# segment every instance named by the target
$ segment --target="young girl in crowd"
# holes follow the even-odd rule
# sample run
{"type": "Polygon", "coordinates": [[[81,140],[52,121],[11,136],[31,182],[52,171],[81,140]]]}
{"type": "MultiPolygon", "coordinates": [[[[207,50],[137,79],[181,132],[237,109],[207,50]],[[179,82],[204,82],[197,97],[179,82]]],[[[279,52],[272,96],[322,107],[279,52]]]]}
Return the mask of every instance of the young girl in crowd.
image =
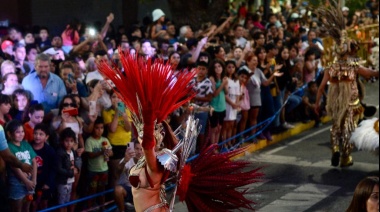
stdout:
{"type": "Polygon", "coordinates": [[[178,72],[179,70],[177,69],[180,61],[180,54],[177,52],[171,52],[169,55],[169,63],[171,66],[173,71],[178,72]]]}
{"type": "Polygon", "coordinates": [[[11,115],[12,119],[16,119],[22,122],[24,122],[27,117],[28,110],[31,100],[31,93],[26,90],[22,89],[19,89],[15,90],[12,96],[13,102],[13,106],[11,109],[9,114],[11,115]]]}
{"type": "Polygon", "coordinates": [[[29,121],[25,123],[24,124],[25,136],[25,140],[29,141],[27,142],[32,142],[34,138],[34,127],[38,124],[42,123],[44,116],[44,109],[42,104],[34,104],[36,105],[32,105],[28,110],[29,121]]]}
{"type": "Polygon", "coordinates": [[[305,53],[304,61],[303,76],[304,84],[306,84],[314,79],[316,75],[316,71],[318,67],[318,62],[315,61],[315,54],[314,50],[310,49],[305,53]]]}
{"type": "MultiPolygon", "coordinates": [[[[243,70],[239,70],[238,75],[239,83],[241,86],[241,93],[240,110],[241,108],[240,115],[240,120],[238,120],[237,133],[238,134],[242,132],[246,129],[246,125],[248,120],[248,116],[250,107],[250,103],[248,89],[247,91],[246,85],[250,75],[248,71],[244,69],[243,70]]],[[[239,139],[239,143],[241,141],[244,136],[240,135],[238,139],[239,139]]]]}
{"type": "Polygon", "coordinates": [[[48,144],[49,134],[50,131],[48,126],[44,124],[40,123],[34,127],[34,140],[32,144],[33,149],[37,155],[36,157],[37,169],[37,182],[35,190],[35,194],[33,200],[32,211],[35,211],[47,208],[48,206],[48,201],[52,199],[56,186],[55,187],[56,167],[57,159],[55,150],[48,144]]]}
{"type": "MultiPolygon", "coordinates": [[[[264,121],[271,117],[275,114],[275,112],[272,94],[271,93],[271,89],[275,89],[276,85],[273,81],[268,85],[270,86],[262,86],[260,87],[261,91],[260,93],[262,105],[261,105],[259,117],[258,116],[259,122],[260,122],[264,121]]],[[[266,61],[266,56],[267,54],[265,48],[261,47],[257,47],[255,51],[255,55],[257,56],[258,60],[258,65],[257,67],[262,71],[266,78],[270,78],[273,72],[272,72],[270,64],[266,61]]],[[[257,135],[259,139],[266,139],[271,142],[272,138],[270,131],[273,124],[272,123],[264,129],[261,134],[257,135]]]]}
{"type": "Polygon", "coordinates": [[[20,88],[20,84],[19,84],[17,75],[16,74],[12,72],[13,73],[8,73],[3,76],[2,79],[3,89],[1,92],[2,94],[7,95],[12,95],[15,90],[19,88],[20,88]]]}
{"type": "Polygon", "coordinates": [[[24,130],[21,122],[17,120],[13,120],[6,124],[5,130],[8,140],[9,149],[21,162],[29,164],[33,166],[33,171],[29,177],[28,174],[24,173],[18,168],[8,167],[8,179],[9,197],[12,210],[16,212],[29,211],[31,200],[29,195],[33,194],[35,190],[37,181],[37,171],[36,154],[33,149],[28,142],[24,141],[24,130]]]}
{"type": "Polygon", "coordinates": [[[6,123],[13,119],[12,118],[9,113],[9,112],[11,108],[11,98],[7,95],[0,94],[0,126],[1,124],[4,128],[6,124],[6,123]]]}
{"type": "MultiPolygon", "coordinates": [[[[80,169],[76,163],[78,156],[77,152],[73,148],[77,138],[75,132],[70,128],[64,128],[59,135],[60,143],[60,147],[57,151],[57,175],[56,179],[58,194],[58,204],[62,204],[67,203],[71,200],[73,185],[75,181],[75,175],[78,175],[80,169]]],[[[59,209],[60,212],[67,212],[67,206],[59,209]]]]}
{"type": "Polygon", "coordinates": [[[228,93],[228,77],[226,76],[225,65],[223,61],[219,59],[214,59],[210,66],[209,77],[212,87],[213,93],[213,97],[210,103],[210,105],[214,108],[214,112],[210,115],[210,123],[211,127],[210,138],[212,144],[218,143],[220,138],[221,129],[226,115],[226,101],[225,97],[228,93]]]}
{"type": "MultiPolygon", "coordinates": [[[[226,116],[224,120],[222,131],[222,138],[224,139],[228,139],[232,137],[232,136],[236,134],[236,124],[237,114],[240,109],[240,105],[241,89],[240,83],[236,74],[236,67],[235,62],[230,60],[231,61],[226,61],[226,74],[228,78],[228,94],[225,95],[226,103],[226,116]]],[[[228,146],[230,146],[234,144],[234,140],[228,142],[228,146]]]]}
{"type": "Polygon", "coordinates": [[[165,20],[165,16],[164,12],[160,9],[155,9],[152,13],[153,19],[153,23],[151,27],[149,37],[154,40],[160,37],[161,39],[164,35],[168,34],[166,32],[166,27],[164,24],[165,20]]]}

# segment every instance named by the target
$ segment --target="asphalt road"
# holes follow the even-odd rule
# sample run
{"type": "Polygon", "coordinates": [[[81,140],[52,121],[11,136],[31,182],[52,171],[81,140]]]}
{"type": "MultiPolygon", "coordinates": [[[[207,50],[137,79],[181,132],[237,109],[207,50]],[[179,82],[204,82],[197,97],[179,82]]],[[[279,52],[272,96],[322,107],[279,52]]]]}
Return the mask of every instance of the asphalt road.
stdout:
{"type": "MultiPolygon", "coordinates": [[[[257,166],[263,166],[262,170],[266,175],[264,182],[251,185],[248,197],[257,203],[255,206],[256,211],[263,212],[296,212],[300,211],[313,212],[328,212],[332,211],[336,212],[345,211],[350,203],[355,188],[358,182],[365,177],[371,175],[375,175],[379,176],[379,157],[371,153],[354,150],[352,154],[354,161],[354,165],[347,168],[334,167],[330,166],[330,160],[331,154],[329,138],[329,129],[332,123],[326,123],[320,127],[309,130],[261,150],[245,156],[243,159],[255,161],[257,166]]],[[[379,106],[379,82],[365,84],[367,92],[365,99],[365,103],[379,106]]],[[[177,203],[175,207],[175,211],[187,211],[185,206],[181,203],[177,203]]]]}

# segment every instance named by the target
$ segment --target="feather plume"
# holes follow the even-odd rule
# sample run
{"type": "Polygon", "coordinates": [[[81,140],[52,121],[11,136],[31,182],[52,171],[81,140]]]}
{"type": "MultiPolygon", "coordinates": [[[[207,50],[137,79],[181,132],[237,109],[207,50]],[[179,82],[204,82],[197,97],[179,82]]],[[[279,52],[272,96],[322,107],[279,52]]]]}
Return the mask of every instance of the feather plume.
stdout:
{"type": "MultiPolygon", "coordinates": [[[[260,173],[261,167],[255,168],[252,167],[252,163],[247,161],[233,161],[230,159],[246,150],[244,147],[233,151],[219,154],[214,151],[219,147],[216,145],[212,145],[200,153],[198,158],[191,162],[191,169],[186,170],[187,173],[183,173],[182,176],[186,176],[186,190],[182,189],[179,189],[177,193],[182,199],[184,198],[189,211],[229,211],[237,209],[245,208],[250,210],[254,210],[252,206],[254,202],[248,199],[243,195],[247,194],[247,190],[242,188],[242,187],[255,182],[260,182],[264,175],[261,171],[260,173]]],[[[182,186],[180,180],[179,188],[182,186]]]]}
{"type": "Polygon", "coordinates": [[[350,143],[354,144],[359,150],[374,152],[374,153],[378,154],[379,148],[379,133],[376,129],[376,123],[378,128],[378,118],[373,118],[366,120],[362,121],[352,134],[350,139],[350,143]]]}
{"type": "Polygon", "coordinates": [[[124,70],[124,74],[119,69],[111,67],[107,62],[102,61],[97,64],[100,73],[106,78],[111,80],[115,85],[117,89],[116,92],[120,98],[127,106],[130,111],[139,122],[143,123],[141,113],[143,113],[145,109],[151,107],[153,104],[153,116],[157,123],[161,123],[172,112],[177,109],[183,104],[193,98],[196,94],[190,81],[196,74],[196,70],[190,71],[185,70],[180,73],[175,75],[170,65],[157,60],[153,63],[150,57],[146,62],[142,57],[135,58],[131,55],[119,49],[121,62],[124,70]]]}
{"type": "Polygon", "coordinates": [[[317,8],[316,9],[315,13],[319,15],[319,17],[325,17],[327,21],[323,23],[330,35],[336,42],[338,44],[342,43],[341,42],[341,35],[342,37],[341,31],[346,29],[344,28],[346,28],[343,14],[341,10],[342,3],[341,0],[336,1],[334,0],[330,0],[331,4],[327,5],[321,5],[317,8]]]}

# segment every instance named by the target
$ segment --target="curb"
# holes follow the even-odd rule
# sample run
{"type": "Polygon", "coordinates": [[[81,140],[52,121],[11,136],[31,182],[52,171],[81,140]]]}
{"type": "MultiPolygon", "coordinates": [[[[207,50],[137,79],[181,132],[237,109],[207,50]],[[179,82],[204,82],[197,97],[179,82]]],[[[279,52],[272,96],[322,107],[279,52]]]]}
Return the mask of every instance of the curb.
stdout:
{"type": "MultiPolygon", "coordinates": [[[[232,158],[233,159],[238,159],[257,151],[265,148],[269,146],[280,142],[281,141],[293,136],[297,135],[314,127],[315,123],[315,121],[311,121],[307,123],[297,123],[294,128],[281,133],[272,135],[272,141],[269,141],[264,139],[260,140],[259,139],[257,143],[244,143],[243,145],[246,149],[246,151],[232,158]]],[[[326,123],[332,120],[330,116],[325,116],[321,118],[321,123],[326,123]]]]}

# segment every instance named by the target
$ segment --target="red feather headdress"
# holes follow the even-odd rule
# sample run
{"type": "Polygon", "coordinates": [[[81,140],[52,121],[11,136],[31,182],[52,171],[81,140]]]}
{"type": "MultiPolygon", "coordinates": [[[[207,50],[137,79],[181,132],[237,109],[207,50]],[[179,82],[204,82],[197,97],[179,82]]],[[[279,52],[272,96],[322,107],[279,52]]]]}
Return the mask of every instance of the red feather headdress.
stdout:
{"type": "Polygon", "coordinates": [[[251,210],[255,209],[251,206],[255,203],[244,196],[248,192],[243,186],[262,181],[264,174],[260,171],[262,167],[253,168],[252,162],[246,161],[233,161],[232,158],[246,151],[246,148],[241,148],[225,153],[215,153],[218,146],[214,144],[202,151],[198,158],[186,165],[181,171],[180,176],[180,180],[177,193],[180,201],[185,201],[190,212],[201,211],[231,211],[237,209],[245,208],[251,210]]]}
{"type": "Polygon", "coordinates": [[[165,64],[160,60],[156,60],[153,63],[150,57],[146,62],[142,57],[135,58],[128,53],[124,52],[119,49],[120,57],[124,71],[124,73],[117,68],[110,66],[106,61],[102,61],[97,64],[100,73],[115,84],[119,98],[124,102],[132,114],[133,121],[137,130],[141,132],[144,121],[142,114],[145,109],[154,106],[154,119],[156,123],[160,123],[166,119],[168,115],[195,96],[195,92],[192,84],[190,84],[191,79],[196,75],[196,70],[190,71],[185,70],[175,75],[169,64],[165,64]]]}

